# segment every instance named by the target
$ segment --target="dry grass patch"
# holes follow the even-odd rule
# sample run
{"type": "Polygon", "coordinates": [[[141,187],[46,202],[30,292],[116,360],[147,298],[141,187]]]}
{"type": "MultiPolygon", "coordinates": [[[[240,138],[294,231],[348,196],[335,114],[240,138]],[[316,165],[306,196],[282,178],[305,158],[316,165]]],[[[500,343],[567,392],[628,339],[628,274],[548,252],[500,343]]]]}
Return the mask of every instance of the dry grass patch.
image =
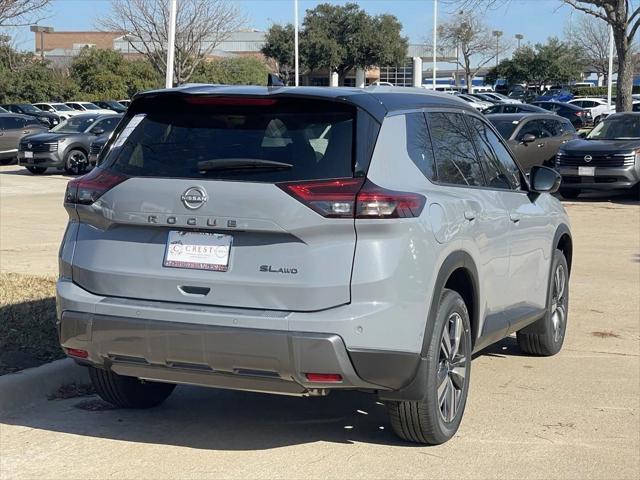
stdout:
{"type": "Polygon", "coordinates": [[[0,375],[40,365],[64,356],[58,342],[56,328],[55,277],[42,277],[10,273],[0,273],[0,375]]]}

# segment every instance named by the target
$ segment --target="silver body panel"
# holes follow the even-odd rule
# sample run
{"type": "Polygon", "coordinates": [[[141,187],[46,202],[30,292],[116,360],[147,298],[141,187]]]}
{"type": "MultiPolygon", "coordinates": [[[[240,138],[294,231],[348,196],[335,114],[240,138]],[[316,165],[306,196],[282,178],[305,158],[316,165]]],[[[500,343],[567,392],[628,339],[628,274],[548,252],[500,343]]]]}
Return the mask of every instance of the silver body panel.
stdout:
{"type": "MultiPolygon", "coordinates": [[[[567,215],[558,200],[548,194],[435,184],[425,178],[407,154],[404,112],[396,112],[383,119],[367,174],[368,180],[385,189],[418,193],[426,197],[426,205],[418,218],[366,219],[325,219],[272,184],[188,179],[131,178],[105,193],[95,204],[74,208],[61,250],[58,313],[61,319],[68,311],[100,316],[103,325],[111,317],[130,320],[131,324],[166,322],[186,332],[196,326],[217,327],[245,333],[252,329],[295,335],[318,334],[339,338],[340,350],[403,353],[421,355],[427,323],[441,293],[436,288],[446,260],[459,253],[471,258],[477,271],[478,307],[474,341],[477,349],[508,334],[523,318],[536,319],[545,312],[554,237],[560,226],[569,226],[567,215]],[[234,235],[229,271],[217,272],[164,268],[162,264],[168,230],[195,229],[234,235]],[[192,212],[180,201],[181,194],[194,185],[204,189],[210,197],[202,207],[192,212]],[[260,273],[262,264],[296,267],[296,275],[260,273]],[[186,285],[211,289],[205,296],[187,296],[179,288],[186,285]]],[[[330,354],[331,359],[340,357],[339,366],[350,387],[375,388],[363,379],[352,379],[353,365],[340,354],[330,354]]],[[[241,360],[249,354],[239,343],[224,354],[241,360]]],[[[145,372],[120,367],[120,373],[149,378],[145,372]]],[[[215,386],[215,380],[209,377],[187,382],[215,386]]],[[[99,366],[113,352],[97,349],[103,360],[94,360],[99,366]]],[[[153,378],[180,383],[180,379],[168,375],[153,378]]],[[[220,387],[247,389],[246,383],[235,387],[221,381],[220,387]]],[[[198,336],[191,336],[195,351],[200,351],[198,336]]],[[[158,367],[167,363],[167,356],[156,359],[158,367]]],[[[296,373],[295,383],[308,387],[296,373]]],[[[472,115],[467,106],[458,111],[472,115]]],[[[270,391],[293,393],[273,387],[270,391]]]]}

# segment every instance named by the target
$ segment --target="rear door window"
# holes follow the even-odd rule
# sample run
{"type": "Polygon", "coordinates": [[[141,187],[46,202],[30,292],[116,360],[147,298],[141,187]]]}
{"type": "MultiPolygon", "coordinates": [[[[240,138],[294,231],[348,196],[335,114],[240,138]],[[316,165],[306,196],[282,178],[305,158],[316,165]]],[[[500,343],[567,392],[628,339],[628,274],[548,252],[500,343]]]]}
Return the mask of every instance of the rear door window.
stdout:
{"type": "Polygon", "coordinates": [[[472,117],[470,120],[471,130],[475,139],[485,176],[487,180],[487,186],[499,189],[520,189],[520,171],[508,151],[494,132],[483,122],[479,118],[472,117]]]}
{"type": "Polygon", "coordinates": [[[408,155],[424,176],[430,180],[436,180],[436,171],[434,155],[425,117],[423,113],[415,112],[417,113],[409,113],[405,114],[406,128],[406,146],[408,155]]]}
{"type": "Polygon", "coordinates": [[[436,163],[438,181],[442,183],[473,186],[482,186],[484,182],[481,168],[476,156],[476,152],[463,116],[462,114],[430,112],[427,116],[436,163]]]}
{"type": "Polygon", "coordinates": [[[353,142],[356,112],[353,107],[332,102],[284,99],[252,102],[248,100],[234,104],[233,99],[226,97],[227,103],[213,98],[210,103],[186,104],[178,103],[169,108],[162,105],[150,108],[124,141],[118,138],[105,161],[106,167],[131,176],[241,180],[256,182],[273,182],[352,177],[354,169],[353,142]]]}

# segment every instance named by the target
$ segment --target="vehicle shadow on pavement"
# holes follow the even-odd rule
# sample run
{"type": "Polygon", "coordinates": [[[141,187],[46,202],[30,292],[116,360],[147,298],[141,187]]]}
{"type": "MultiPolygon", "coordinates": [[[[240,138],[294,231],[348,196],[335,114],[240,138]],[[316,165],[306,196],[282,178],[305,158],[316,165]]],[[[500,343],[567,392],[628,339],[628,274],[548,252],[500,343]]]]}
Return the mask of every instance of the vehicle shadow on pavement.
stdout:
{"type": "Polygon", "coordinates": [[[530,356],[521,351],[517,343],[515,336],[510,336],[488,346],[482,350],[474,354],[472,358],[475,359],[479,357],[484,356],[503,358],[518,356],[530,356]]]}
{"type": "Polygon", "coordinates": [[[395,446],[420,447],[414,444],[402,442],[391,431],[385,408],[374,395],[358,392],[333,392],[328,397],[301,398],[183,386],[179,386],[163,405],[147,410],[106,409],[94,411],[78,408],[88,397],[63,400],[53,400],[40,407],[0,418],[1,423],[70,434],[141,443],[170,445],[209,450],[232,451],[263,450],[293,445],[314,443],[320,441],[345,444],[357,442],[395,446]]]}
{"type": "MultiPolygon", "coordinates": [[[[417,448],[424,446],[401,441],[391,430],[385,406],[372,394],[351,391],[333,392],[329,396],[305,398],[184,386],[179,386],[163,405],[149,410],[129,410],[112,408],[94,396],[50,401],[40,407],[0,418],[1,423],[71,434],[132,442],[169,445],[208,450],[231,451],[262,450],[322,441],[343,444],[364,443],[417,448]],[[85,404],[91,404],[91,408],[84,408],[85,404]]],[[[479,352],[477,356],[487,355],[498,357],[521,355],[515,339],[509,337],[479,352]]]]}
{"type": "Polygon", "coordinates": [[[4,169],[0,171],[0,175],[26,176],[35,177],[47,177],[51,176],[66,177],[73,177],[67,174],[63,171],[58,170],[51,168],[45,172],[41,174],[35,175],[27,170],[26,168],[20,167],[16,165],[12,166],[17,168],[9,170],[8,169],[4,169]]]}
{"type": "Polygon", "coordinates": [[[587,192],[581,195],[576,199],[570,199],[572,200],[564,199],[560,196],[556,197],[563,202],[580,203],[586,204],[591,203],[609,203],[623,205],[636,205],[640,204],[640,200],[635,193],[620,191],[613,192],[587,192]]]}
{"type": "MultiPolygon", "coordinates": [[[[2,423],[58,432],[132,442],[173,445],[199,449],[229,451],[262,450],[321,441],[346,444],[358,442],[391,446],[420,447],[400,440],[392,433],[385,406],[374,395],[360,392],[334,392],[326,397],[302,398],[184,386],[179,386],[163,405],[149,410],[131,410],[108,408],[84,409],[83,404],[91,403],[101,405],[96,397],[90,397],[91,402],[87,402],[87,397],[51,401],[37,409],[28,410],[0,419],[2,423]]],[[[495,356],[520,355],[515,339],[507,338],[477,354],[495,356]]]]}

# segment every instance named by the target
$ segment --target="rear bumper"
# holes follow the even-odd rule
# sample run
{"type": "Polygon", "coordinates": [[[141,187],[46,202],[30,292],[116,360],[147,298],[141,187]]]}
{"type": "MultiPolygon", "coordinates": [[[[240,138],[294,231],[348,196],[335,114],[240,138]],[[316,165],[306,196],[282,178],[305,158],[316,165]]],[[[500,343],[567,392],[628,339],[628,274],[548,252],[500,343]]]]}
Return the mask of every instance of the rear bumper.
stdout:
{"type": "Polygon", "coordinates": [[[608,167],[595,167],[595,175],[592,177],[582,177],[578,175],[578,167],[574,166],[561,166],[555,168],[561,174],[562,178],[561,188],[568,189],[579,189],[610,190],[623,189],[633,187],[636,183],[640,182],[640,167],[631,165],[632,166],[607,168],[608,167]]]}
{"type": "MultiPolygon", "coordinates": [[[[76,306],[81,295],[94,296],[69,282],[61,281],[58,286],[58,326],[61,344],[64,348],[84,350],[89,354],[87,358],[75,358],[81,363],[111,370],[122,375],[163,382],[294,395],[316,395],[325,393],[330,389],[360,389],[391,392],[400,389],[411,382],[415,375],[420,358],[419,354],[380,350],[348,349],[340,335],[333,333],[306,332],[239,327],[181,321],[194,306],[189,306],[171,311],[165,308],[163,313],[177,321],[146,318],[150,306],[148,302],[123,300],[121,302],[140,305],[135,317],[102,313],[66,309],[70,287],[77,296],[76,306]],[[306,373],[340,374],[341,382],[310,382],[306,373]]],[[[225,309],[211,316],[212,322],[220,319],[214,316],[227,315],[232,325],[240,322],[241,312],[237,309],[225,309]]],[[[268,318],[263,318],[268,325],[268,318]]]]}

